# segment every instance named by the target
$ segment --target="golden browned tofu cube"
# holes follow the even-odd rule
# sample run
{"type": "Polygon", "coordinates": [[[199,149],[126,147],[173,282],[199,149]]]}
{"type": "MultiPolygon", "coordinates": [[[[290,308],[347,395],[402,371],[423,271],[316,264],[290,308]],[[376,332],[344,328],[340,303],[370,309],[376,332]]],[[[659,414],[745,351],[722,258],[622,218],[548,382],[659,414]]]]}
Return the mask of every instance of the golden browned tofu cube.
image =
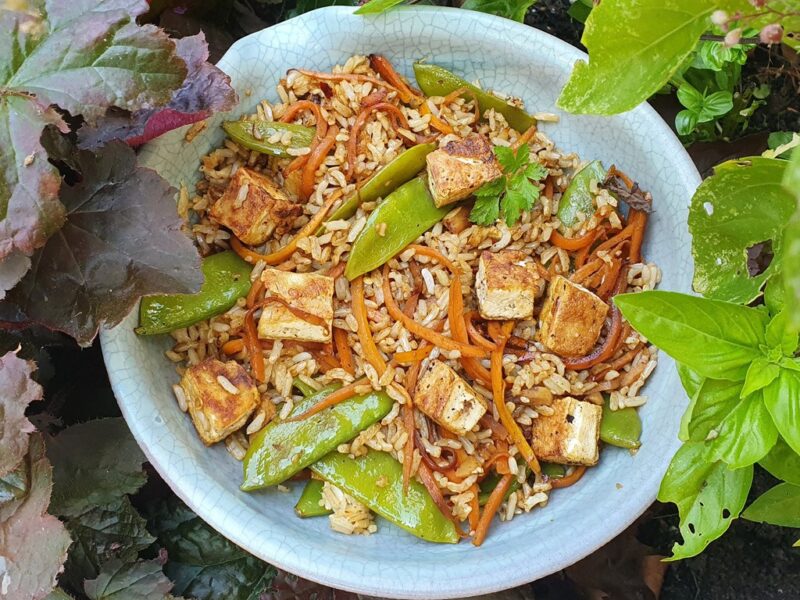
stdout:
{"type": "Polygon", "coordinates": [[[480,257],[475,283],[480,315],[486,319],[529,319],[533,317],[534,304],[540,278],[533,259],[520,250],[495,252],[483,251],[480,257]]]}
{"type": "Polygon", "coordinates": [[[266,301],[258,325],[258,337],[264,339],[288,339],[312,342],[327,342],[331,340],[331,331],[333,316],[333,304],[334,278],[313,273],[295,273],[268,268],[263,271],[261,276],[265,289],[265,299],[276,298],[273,302],[266,301]]]}
{"type": "Polygon", "coordinates": [[[271,178],[243,167],[237,170],[224,193],[211,207],[210,214],[214,219],[229,229],[245,244],[254,245],[261,245],[274,234],[280,236],[290,230],[295,218],[302,213],[302,206],[291,201],[283,190],[271,178]]]}
{"type": "Polygon", "coordinates": [[[597,463],[599,458],[599,448],[598,444],[602,414],[602,407],[588,402],[578,400],[572,397],[562,397],[554,400],[551,406],[554,410],[554,414],[550,416],[541,415],[533,420],[531,431],[531,445],[537,458],[545,462],[591,466],[597,463]]]}
{"type": "Polygon", "coordinates": [[[464,435],[474,427],[487,410],[486,400],[482,397],[450,367],[440,360],[433,360],[425,373],[418,382],[414,398],[415,405],[425,414],[447,430],[459,435],[464,435]]]}
{"type": "Polygon", "coordinates": [[[491,142],[481,135],[474,133],[461,140],[453,141],[427,155],[426,160],[429,186],[435,205],[439,207],[456,202],[468,197],[484,184],[501,176],[502,172],[493,152],[491,142]]]}
{"type": "Polygon", "coordinates": [[[567,357],[574,357],[586,355],[591,351],[598,339],[609,309],[608,305],[593,293],[581,286],[570,281],[562,276],[557,276],[551,281],[548,293],[540,315],[540,340],[544,346],[556,354],[567,357]]]}
{"type": "Polygon", "coordinates": [[[189,413],[203,442],[208,445],[216,443],[242,427],[259,402],[259,393],[254,382],[241,365],[233,361],[223,362],[213,358],[209,358],[186,369],[180,384],[186,396],[189,413]]]}

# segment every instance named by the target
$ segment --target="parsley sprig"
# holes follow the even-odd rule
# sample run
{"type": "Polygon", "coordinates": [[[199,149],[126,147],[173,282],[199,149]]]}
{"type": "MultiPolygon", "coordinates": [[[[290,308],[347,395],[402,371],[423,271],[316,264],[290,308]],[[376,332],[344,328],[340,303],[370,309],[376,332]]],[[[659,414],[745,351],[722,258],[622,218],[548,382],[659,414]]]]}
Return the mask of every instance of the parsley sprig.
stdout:
{"type": "Polygon", "coordinates": [[[503,176],[482,186],[475,193],[476,201],[469,217],[471,222],[485,226],[493,225],[502,214],[507,225],[512,226],[519,220],[522,212],[530,210],[541,194],[537,182],[547,176],[548,172],[546,168],[537,162],[531,162],[530,151],[528,144],[523,144],[516,152],[510,148],[498,145],[494,149],[495,155],[503,170],[503,176]]]}

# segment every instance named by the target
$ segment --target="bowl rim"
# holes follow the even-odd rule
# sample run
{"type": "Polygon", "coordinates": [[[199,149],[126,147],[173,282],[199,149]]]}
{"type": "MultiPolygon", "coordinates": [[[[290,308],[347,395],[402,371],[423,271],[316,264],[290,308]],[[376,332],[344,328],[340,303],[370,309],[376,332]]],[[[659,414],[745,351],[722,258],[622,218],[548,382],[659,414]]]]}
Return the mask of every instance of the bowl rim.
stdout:
{"type": "MultiPolygon", "coordinates": [[[[358,593],[398,598],[451,598],[480,595],[519,586],[560,570],[580,560],[619,535],[637,519],[655,499],[667,459],[657,477],[651,477],[638,489],[630,491],[626,511],[619,511],[604,518],[602,526],[586,532],[586,542],[577,554],[549,563],[546,569],[520,568],[504,573],[503,578],[484,578],[479,582],[471,581],[465,586],[451,580],[447,590],[416,587],[412,590],[402,590],[402,594],[370,582],[354,582],[354,578],[345,579],[340,576],[319,575],[312,562],[304,560],[298,553],[270,540],[261,540],[258,548],[248,542],[247,525],[234,520],[222,518],[213,510],[205,510],[202,502],[193,499],[190,490],[196,487],[197,481],[188,486],[183,476],[173,477],[169,465],[170,456],[166,452],[152,451],[147,442],[145,427],[132,417],[126,399],[137,391],[128,378],[115,377],[116,357],[105,350],[113,341],[113,329],[103,329],[100,333],[104,359],[111,384],[124,418],[148,460],[177,496],[214,529],[244,549],[279,568],[331,587],[358,593]]],[[[400,6],[392,9],[392,13],[410,13],[451,14],[456,10],[461,19],[472,19],[476,24],[490,22],[497,26],[498,22],[512,33],[541,39],[544,35],[548,42],[571,61],[588,60],[586,53],[544,31],[511,20],[480,12],[450,7],[428,6],[400,6]]],[[[694,164],[673,132],[650,105],[645,102],[627,112],[635,114],[666,144],[671,145],[673,151],[672,166],[683,179],[687,188],[699,186],[701,178],[694,164]]],[[[227,56],[234,53],[252,36],[257,36],[269,30],[290,29],[306,20],[319,18],[322,14],[333,19],[352,15],[356,8],[347,6],[328,6],[310,11],[244,37],[233,43],[218,64],[224,64],[227,56]]],[[[363,15],[367,19],[380,19],[387,15],[363,15]]],[[[229,494],[239,494],[237,490],[224,490],[229,494]]],[[[677,439],[673,445],[677,449],[677,439]]]]}

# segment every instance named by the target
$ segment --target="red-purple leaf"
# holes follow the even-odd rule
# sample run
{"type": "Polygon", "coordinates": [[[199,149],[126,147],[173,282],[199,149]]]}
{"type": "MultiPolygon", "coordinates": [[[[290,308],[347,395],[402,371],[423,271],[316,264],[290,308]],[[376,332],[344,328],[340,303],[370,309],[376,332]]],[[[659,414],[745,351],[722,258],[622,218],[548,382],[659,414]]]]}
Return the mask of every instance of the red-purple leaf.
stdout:
{"type": "Polygon", "coordinates": [[[230,87],[230,78],[215,66],[208,63],[208,50],[204,33],[176,40],[177,53],[187,64],[188,75],[182,87],[176,91],[168,105],[161,109],[140,110],[132,114],[122,111],[111,111],[93,126],[85,126],[79,130],[80,146],[87,148],[96,148],[113,139],[122,139],[135,147],[176,128],[202,120],[217,112],[230,110],[237,102],[236,92],[230,87]]]}
{"type": "Polygon", "coordinates": [[[31,362],[18,358],[15,352],[8,352],[0,358],[0,414],[2,418],[0,430],[0,476],[4,475],[16,468],[28,450],[28,438],[35,428],[25,416],[25,411],[29,403],[42,399],[42,388],[30,378],[35,367],[31,362]]]}
{"type": "Polygon", "coordinates": [[[101,325],[113,326],[125,317],[140,296],[154,293],[195,292],[202,282],[197,251],[189,238],[181,230],[181,222],[176,212],[173,188],[153,170],[135,167],[135,152],[122,142],[112,142],[100,152],[81,151],[76,154],[75,163],[82,176],[81,182],[72,187],[64,186],[61,197],[67,211],[67,222],[32,259],[32,269],[9,296],[32,320],[70,335],[84,345],[89,345],[101,325]]]}
{"type": "Polygon", "coordinates": [[[15,499],[0,505],[0,555],[3,559],[0,563],[0,584],[4,598],[10,598],[38,600],[48,595],[55,585],[57,576],[66,558],[68,548],[71,542],[64,526],[58,519],[46,513],[50,498],[52,483],[52,469],[44,453],[44,444],[40,434],[34,434],[30,439],[29,451],[21,470],[28,475],[27,495],[23,498],[15,499]]]}

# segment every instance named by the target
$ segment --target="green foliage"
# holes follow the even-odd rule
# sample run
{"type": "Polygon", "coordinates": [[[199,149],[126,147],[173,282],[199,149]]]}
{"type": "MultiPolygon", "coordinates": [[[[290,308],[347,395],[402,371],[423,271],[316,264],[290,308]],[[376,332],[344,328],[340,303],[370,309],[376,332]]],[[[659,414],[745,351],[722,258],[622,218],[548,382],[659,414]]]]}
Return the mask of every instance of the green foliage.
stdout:
{"type": "Polygon", "coordinates": [[[104,564],[97,578],[88,580],[84,584],[84,591],[90,600],[164,600],[173,585],[164,575],[160,564],[156,560],[126,563],[119,559],[112,559],[104,564]]]}
{"type": "Polygon", "coordinates": [[[787,165],[786,161],[759,157],[751,157],[723,163],[715,168],[714,174],[702,183],[693,197],[688,222],[693,239],[692,250],[695,264],[694,289],[707,297],[743,303],[747,303],[758,297],[765,282],[780,270],[783,256],[783,230],[795,207],[795,201],[780,184],[787,165]],[[761,274],[751,275],[748,268],[748,248],[763,242],[770,243],[774,259],[761,274]]]}
{"type": "Polygon", "coordinates": [[[680,531],[684,542],[674,544],[672,560],[694,556],[702,552],[709,543],[724,533],[743,508],[752,482],[753,466],[735,470],[729,469],[722,461],[710,461],[703,443],[690,442],[684,444],[672,460],[659,490],[658,499],[663,502],[672,502],[677,505],[680,517],[680,531]]]}
{"type": "Polygon", "coordinates": [[[780,438],[769,453],[759,461],[760,465],[776,478],[794,485],[800,485],[800,456],[793,450],[780,438]]]}
{"type": "Polygon", "coordinates": [[[800,527],[800,486],[787,483],[782,483],[772,488],[760,496],[742,513],[742,517],[748,520],[795,528],[800,527]]]}
{"type": "Polygon", "coordinates": [[[466,0],[461,4],[461,8],[492,14],[520,22],[524,22],[525,16],[528,10],[537,0],[466,0]]]}
{"type": "Polygon", "coordinates": [[[370,0],[355,11],[355,14],[368,15],[379,14],[387,11],[403,2],[405,0],[370,0]]]}
{"type": "Polygon", "coordinates": [[[495,146],[494,152],[504,172],[503,177],[487,183],[475,192],[476,200],[469,217],[472,222],[486,226],[493,225],[501,215],[508,226],[514,225],[519,219],[524,211],[529,211],[541,194],[537,182],[547,176],[547,168],[536,162],[531,162],[530,149],[526,143],[516,150],[501,146],[495,146]]]}
{"type": "Polygon", "coordinates": [[[166,573],[175,583],[174,593],[200,600],[214,600],[218,598],[229,600],[258,600],[267,592],[276,573],[275,568],[250,555],[216,532],[177,499],[174,498],[159,505],[149,519],[153,533],[157,535],[159,544],[166,549],[168,559],[164,568],[166,573]]]}

